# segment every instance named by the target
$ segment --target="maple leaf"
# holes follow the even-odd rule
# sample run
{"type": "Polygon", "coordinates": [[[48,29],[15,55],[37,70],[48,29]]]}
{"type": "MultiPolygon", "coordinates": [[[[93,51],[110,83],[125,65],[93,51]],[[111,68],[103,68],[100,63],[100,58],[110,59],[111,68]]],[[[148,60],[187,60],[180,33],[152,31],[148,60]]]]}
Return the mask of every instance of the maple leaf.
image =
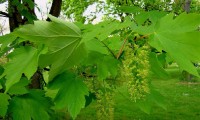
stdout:
{"type": "Polygon", "coordinates": [[[52,104],[50,99],[46,97],[45,98],[44,92],[43,92],[39,90],[32,90],[28,92],[30,93],[24,95],[18,96],[13,97],[11,101],[10,102],[9,108],[8,110],[11,114],[13,119],[16,120],[42,120],[49,120],[50,118],[49,114],[51,110],[50,108],[52,104]]]}
{"type": "Polygon", "coordinates": [[[200,49],[200,32],[196,30],[200,24],[200,15],[198,14],[189,14],[183,13],[174,19],[174,15],[170,14],[164,17],[157,22],[154,27],[153,33],[150,37],[150,44],[154,47],[158,49],[159,51],[162,50],[166,51],[169,55],[171,57],[175,60],[180,67],[182,69],[187,71],[192,74],[196,76],[200,76],[199,75],[196,69],[193,64],[193,62],[197,62],[200,61],[200,57],[199,53],[200,49]]]}
{"type": "Polygon", "coordinates": [[[9,57],[11,60],[6,64],[4,68],[5,70],[1,77],[6,76],[6,82],[5,84],[6,88],[6,92],[8,91],[11,86],[18,82],[20,82],[19,81],[21,77],[24,73],[29,80],[36,71],[38,66],[38,60],[40,53],[36,48],[28,46],[25,47],[21,47],[14,50],[9,56],[9,57]]]}
{"type": "Polygon", "coordinates": [[[58,90],[58,92],[55,97],[54,100],[55,104],[55,108],[58,109],[67,108],[71,116],[75,119],[78,113],[80,112],[81,108],[84,108],[86,100],[85,99],[85,95],[87,95],[89,94],[87,86],[83,83],[83,80],[74,74],[69,72],[65,72],[55,77],[55,78],[51,83],[50,81],[49,85],[48,89],[53,90],[58,90]]]}
{"type": "Polygon", "coordinates": [[[81,39],[81,32],[78,27],[71,23],[61,20],[52,16],[49,16],[52,21],[53,22],[41,21],[36,21],[35,20],[34,25],[27,25],[23,26],[16,30],[13,34],[22,38],[25,40],[28,40],[35,43],[39,45],[43,44],[48,47],[48,52],[45,54],[40,56],[39,65],[41,67],[51,66],[51,69],[49,75],[49,79],[51,80],[58,74],[62,73],[64,68],[65,69],[67,68],[65,67],[73,66],[73,64],[77,64],[80,59],[81,62],[81,59],[85,56],[84,43],[80,43],[81,39]],[[84,54],[75,54],[73,53],[78,53],[80,52],[84,54]],[[76,59],[76,62],[72,62],[71,60],[73,60],[76,59]]]}
{"type": "Polygon", "coordinates": [[[5,116],[7,112],[7,109],[9,104],[8,100],[10,99],[10,96],[6,94],[2,93],[0,93],[0,116],[5,116]]]}

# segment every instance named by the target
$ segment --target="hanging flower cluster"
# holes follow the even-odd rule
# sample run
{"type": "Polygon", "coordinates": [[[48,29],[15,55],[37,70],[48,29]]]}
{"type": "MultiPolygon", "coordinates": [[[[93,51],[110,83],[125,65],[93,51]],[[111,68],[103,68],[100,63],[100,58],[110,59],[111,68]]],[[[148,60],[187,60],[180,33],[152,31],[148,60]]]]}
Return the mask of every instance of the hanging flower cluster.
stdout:
{"type": "Polygon", "coordinates": [[[145,98],[146,94],[147,94],[150,92],[149,87],[149,83],[148,79],[149,73],[149,52],[149,48],[147,45],[139,46],[135,44],[131,45],[132,44],[128,44],[125,49],[124,58],[124,59],[122,62],[122,75],[125,80],[127,84],[128,90],[129,96],[130,94],[130,99],[136,102],[137,99],[140,99],[145,98]]]}

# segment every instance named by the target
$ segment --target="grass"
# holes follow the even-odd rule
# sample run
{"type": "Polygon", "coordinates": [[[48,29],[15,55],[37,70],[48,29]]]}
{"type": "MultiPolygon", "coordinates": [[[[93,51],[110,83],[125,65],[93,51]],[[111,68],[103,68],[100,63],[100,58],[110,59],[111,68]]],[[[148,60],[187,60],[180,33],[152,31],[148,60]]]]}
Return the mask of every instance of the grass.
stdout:
{"type": "MultiPolygon", "coordinates": [[[[169,68],[167,71],[170,73],[171,77],[170,79],[164,80],[156,78],[152,79],[152,83],[155,87],[165,98],[167,102],[166,104],[167,108],[167,110],[165,110],[161,108],[156,105],[153,105],[151,114],[147,114],[143,112],[132,103],[129,101],[124,99],[123,100],[121,95],[119,93],[117,96],[118,99],[116,101],[115,111],[114,116],[115,114],[115,120],[200,120],[200,84],[198,81],[193,84],[185,82],[180,82],[180,71],[176,68],[169,68]]],[[[78,115],[77,120],[94,120],[96,119],[95,102],[94,102],[86,108],[82,110],[80,114],[78,115]]]]}

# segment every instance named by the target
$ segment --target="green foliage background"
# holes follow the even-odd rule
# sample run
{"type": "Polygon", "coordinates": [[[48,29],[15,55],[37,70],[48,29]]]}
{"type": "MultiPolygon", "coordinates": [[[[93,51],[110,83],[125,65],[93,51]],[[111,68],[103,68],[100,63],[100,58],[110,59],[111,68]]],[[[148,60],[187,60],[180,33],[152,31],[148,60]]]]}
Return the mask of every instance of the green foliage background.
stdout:
{"type": "MultiPolygon", "coordinates": [[[[137,44],[139,48],[132,48],[139,51],[144,44],[150,45],[149,56],[150,72],[155,73],[158,77],[165,78],[169,77],[159,60],[166,60],[165,57],[159,59],[159,55],[165,53],[171,60],[176,62],[181,69],[199,77],[199,73],[193,64],[200,61],[199,50],[200,52],[200,32],[198,28],[200,24],[200,14],[196,13],[192,13],[188,14],[184,13],[178,14],[170,13],[167,9],[162,7],[165,12],[155,10],[161,10],[157,7],[158,1],[155,5],[146,1],[145,7],[139,7],[138,3],[134,3],[130,2],[116,7],[118,9],[117,13],[126,14],[121,16],[121,21],[115,20],[107,20],[95,25],[78,23],[74,24],[54,17],[49,15],[51,22],[37,20],[32,24],[21,26],[13,32],[9,34],[0,37],[1,51],[2,56],[6,55],[8,62],[1,65],[0,94],[0,115],[6,119],[10,117],[15,120],[26,120],[30,119],[37,120],[41,119],[48,120],[54,115],[55,111],[66,109],[74,120],[80,111],[88,101],[87,97],[94,99],[89,95],[95,91],[101,95],[106,95],[106,93],[114,93],[116,90],[121,91],[129,98],[130,96],[128,92],[127,87],[120,79],[124,80],[120,75],[120,67],[122,66],[125,54],[124,46],[128,44],[137,44]],[[28,87],[34,74],[39,69],[43,75],[45,82],[41,90],[33,90],[28,87]],[[23,46],[22,42],[30,42],[30,45],[23,46]],[[91,78],[94,80],[86,83],[91,78]],[[91,83],[93,88],[89,87],[91,83]]],[[[161,96],[149,82],[149,86],[150,92],[146,95],[145,100],[139,100],[137,103],[140,109],[149,114],[152,103],[155,103],[165,109],[165,103],[161,96]]],[[[85,2],[81,1],[80,3],[85,3],[77,13],[74,13],[75,16],[84,11],[87,6],[95,1],[85,2]]],[[[75,4],[74,1],[67,4],[66,8],[75,4]]],[[[67,15],[71,10],[66,10],[67,15]]],[[[123,3],[115,3],[114,6],[123,3]]],[[[72,10],[77,9],[75,6],[72,10]]],[[[107,99],[111,99],[109,95],[107,99]]]]}

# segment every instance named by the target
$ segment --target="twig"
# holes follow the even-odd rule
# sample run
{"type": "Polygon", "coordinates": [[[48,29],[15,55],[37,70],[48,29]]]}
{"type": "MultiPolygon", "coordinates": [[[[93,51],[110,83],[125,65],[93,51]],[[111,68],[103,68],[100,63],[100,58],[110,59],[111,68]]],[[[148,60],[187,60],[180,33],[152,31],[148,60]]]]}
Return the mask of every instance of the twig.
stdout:
{"type": "Polygon", "coordinates": [[[120,49],[119,53],[118,53],[116,58],[119,59],[119,58],[123,51],[125,44],[127,40],[127,37],[126,40],[125,38],[121,48],[120,49]]]}
{"type": "MultiPolygon", "coordinates": [[[[125,38],[124,41],[120,49],[119,53],[118,53],[116,58],[117,58],[118,60],[121,55],[125,46],[126,42],[127,41],[128,37],[131,33],[127,36],[126,40],[125,38]]],[[[142,36],[134,40],[136,41],[144,38],[149,36],[151,34],[147,34],[147,35],[142,36]]]]}
{"type": "Polygon", "coordinates": [[[117,55],[116,57],[118,60],[121,55],[125,46],[127,40],[129,35],[133,33],[131,31],[124,40],[124,41],[120,49],[120,50],[117,55]]]}
{"type": "Polygon", "coordinates": [[[149,36],[151,34],[146,34],[148,35],[144,35],[140,37],[135,39],[135,41],[140,40],[149,36]]]}

